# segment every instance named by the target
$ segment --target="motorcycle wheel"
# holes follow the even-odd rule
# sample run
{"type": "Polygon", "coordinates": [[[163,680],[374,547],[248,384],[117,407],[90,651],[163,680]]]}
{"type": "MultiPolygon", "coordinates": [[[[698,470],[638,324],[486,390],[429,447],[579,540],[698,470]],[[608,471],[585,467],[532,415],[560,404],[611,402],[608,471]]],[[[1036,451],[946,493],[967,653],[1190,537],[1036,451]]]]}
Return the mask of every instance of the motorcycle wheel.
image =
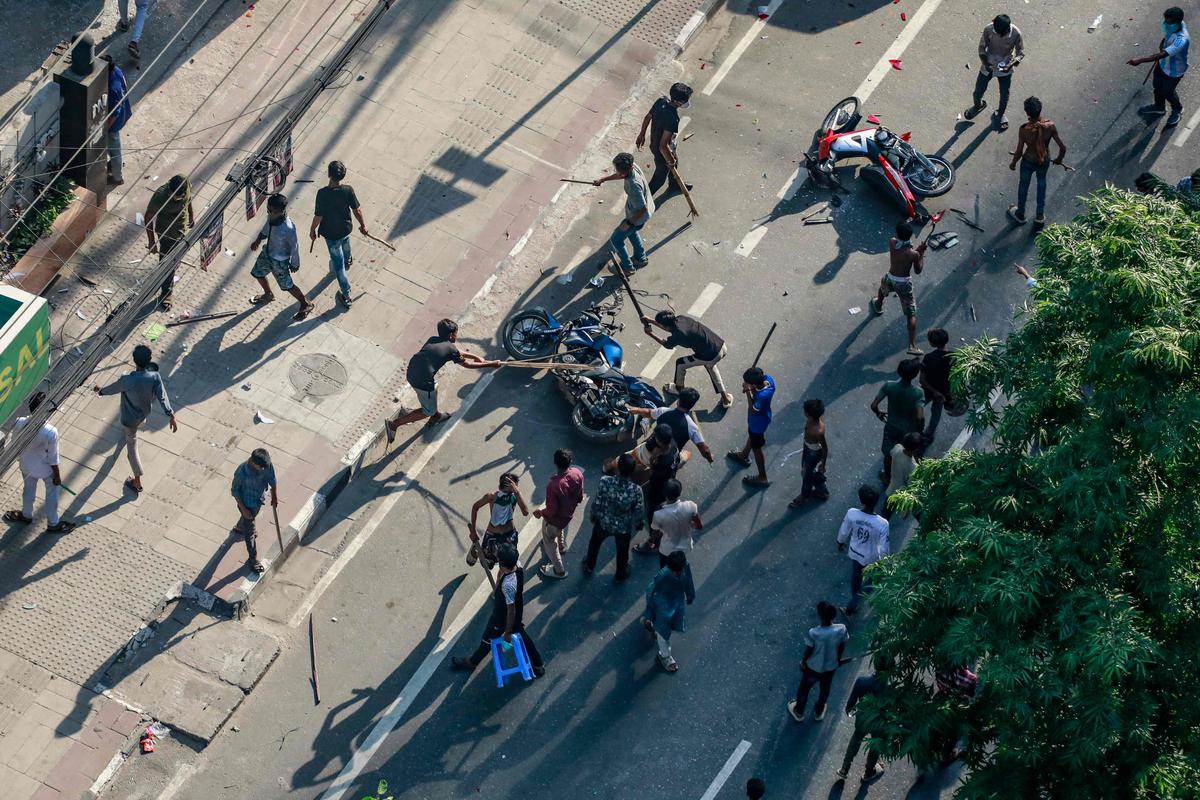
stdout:
{"type": "Polygon", "coordinates": [[[602,426],[598,426],[596,421],[587,414],[583,403],[577,403],[572,410],[572,424],[580,435],[589,441],[603,443],[619,441],[624,431],[624,423],[613,423],[607,419],[602,426]]]}
{"type": "Polygon", "coordinates": [[[932,174],[919,165],[904,176],[908,183],[914,195],[921,197],[937,197],[945,194],[953,187],[955,180],[955,171],[953,165],[941,157],[935,156],[925,156],[934,165],[936,172],[932,174]]]}
{"type": "Polygon", "coordinates": [[[549,321],[539,312],[527,311],[515,315],[506,323],[502,336],[502,344],[510,356],[515,359],[538,359],[548,357],[554,353],[557,345],[554,336],[534,334],[536,330],[545,328],[549,321]]]}
{"type": "Polygon", "coordinates": [[[851,130],[859,118],[859,100],[855,97],[846,97],[831,109],[822,122],[821,130],[840,134],[851,130]]]}

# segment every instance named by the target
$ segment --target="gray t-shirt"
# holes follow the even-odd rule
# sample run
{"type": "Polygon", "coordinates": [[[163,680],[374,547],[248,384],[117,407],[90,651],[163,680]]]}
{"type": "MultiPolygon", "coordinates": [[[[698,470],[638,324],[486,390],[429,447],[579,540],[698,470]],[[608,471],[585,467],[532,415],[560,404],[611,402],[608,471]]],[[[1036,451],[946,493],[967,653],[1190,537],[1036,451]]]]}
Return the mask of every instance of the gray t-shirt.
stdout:
{"type": "Polygon", "coordinates": [[[168,398],[163,380],[157,371],[149,370],[142,370],[126,374],[108,386],[100,390],[99,395],[121,394],[120,421],[123,426],[130,427],[138,425],[149,416],[154,400],[158,401],[166,414],[172,417],[174,413],[168,398]]]}
{"type": "Polygon", "coordinates": [[[839,666],[838,659],[838,647],[847,642],[849,638],[846,626],[842,624],[833,624],[827,627],[823,626],[815,626],[809,629],[805,637],[805,647],[814,647],[813,652],[807,663],[810,670],[819,673],[833,671],[839,666]]]}
{"type": "Polygon", "coordinates": [[[629,174],[624,178],[624,187],[627,197],[625,208],[625,218],[630,220],[639,209],[646,208],[646,213],[636,222],[639,227],[647,222],[655,211],[655,203],[644,174],[638,165],[634,164],[629,174]]]}

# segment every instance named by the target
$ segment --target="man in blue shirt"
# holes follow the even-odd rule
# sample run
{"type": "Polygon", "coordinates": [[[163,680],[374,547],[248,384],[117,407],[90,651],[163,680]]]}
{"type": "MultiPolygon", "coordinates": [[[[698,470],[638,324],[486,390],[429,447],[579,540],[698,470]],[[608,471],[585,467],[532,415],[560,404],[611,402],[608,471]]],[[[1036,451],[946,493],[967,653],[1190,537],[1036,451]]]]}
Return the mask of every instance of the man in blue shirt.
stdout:
{"type": "Polygon", "coordinates": [[[107,101],[108,119],[107,117],[108,185],[119,186],[123,184],[123,164],[120,131],[132,116],[131,105],[128,98],[128,86],[123,72],[116,64],[111,55],[101,56],[109,65],[107,101]]]}
{"type": "Polygon", "coordinates": [[[1160,117],[1166,114],[1166,103],[1170,104],[1171,112],[1163,128],[1175,127],[1181,119],[1182,105],[1177,92],[1178,84],[1188,68],[1187,58],[1190,38],[1184,22],[1184,11],[1178,7],[1171,7],[1164,12],[1161,27],[1163,34],[1159,51],[1151,55],[1127,60],[1128,65],[1137,66],[1156,61],[1153,73],[1154,102],[1138,109],[1139,114],[1149,117],[1160,117]]]}
{"type": "Polygon", "coordinates": [[[256,518],[264,503],[269,488],[272,508],[278,506],[277,486],[275,473],[268,452],[262,448],[258,448],[251,452],[250,458],[236,469],[233,478],[231,492],[237,504],[240,515],[239,526],[248,551],[248,562],[254,572],[261,574],[265,571],[265,566],[258,558],[256,539],[256,518]]]}
{"type": "Polygon", "coordinates": [[[760,368],[752,367],[743,373],[743,392],[748,402],[748,439],[742,450],[732,450],[727,453],[727,457],[744,467],[750,467],[749,453],[753,451],[755,464],[758,471],[757,475],[743,477],[743,483],[748,486],[758,488],[765,488],[770,485],[766,472],[763,448],[765,444],[765,433],[772,420],[771,402],[776,388],[772,377],[768,375],[760,368]]]}

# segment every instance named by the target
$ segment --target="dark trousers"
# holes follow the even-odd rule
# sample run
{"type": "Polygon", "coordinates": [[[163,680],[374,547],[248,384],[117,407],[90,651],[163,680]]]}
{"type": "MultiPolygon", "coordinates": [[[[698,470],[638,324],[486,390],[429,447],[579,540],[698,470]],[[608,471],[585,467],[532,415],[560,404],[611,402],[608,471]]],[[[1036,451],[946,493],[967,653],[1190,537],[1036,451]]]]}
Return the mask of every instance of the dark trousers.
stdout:
{"type": "Polygon", "coordinates": [[[597,524],[594,524],[592,533],[588,544],[585,565],[589,570],[594,570],[597,560],[600,548],[606,538],[611,536],[615,539],[616,549],[616,575],[622,577],[628,575],[629,548],[632,536],[628,533],[618,534],[607,532],[597,524]]]}
{"type": "MultiPolygon", "coordinates": [[[[158,249],[160,262],[173,250],[179,245],[181,240],[174,239],[160,238],[158,241],[158,249]]],[[[171,296],[174,284],[176,269],[172,269],[161,284],[160,291],[161,298],[165,299],[171,296]]]]}
{"type": "Polygon", "coordinates": [[[262,506],[257,507],[247,507],[253,516],[249,520],[243,516],[240,520],[240,530],[248,552],[248,560],[255,563],[258,559],[257,543],[256,518],[262,506]]]}
{"type": "Polygon", "coordinates": [[[1037,184],[1036,195],[1036,215],[1040,217],[1044,216],[1046,193],[1047,175],[1051,161],[1048,160],[1040,164],[1028,160],[1022,159],[1019,167],[1020,173],[1018,189],[1018,196],[1017,211],[1018,215],[1024,217],[1026,208],[1026,202],[1031,178],[1036,175],[1037,184]]]}
{"type": "MultiPolygon", "coordinates": [[[[999,84],[999,102],[995,113],[999,115],[1005,112],[1009,99],[1012,74],[994,76],[999,84]]],[[[989,83],[993,79],[993,74],[986,74],[981,71],[977,75],[973,97],[975,108],[982,103],[984,94],[989,83]]]]}
{"type": "MultiPolygon", "coordinates": [[[[483,633],[480,643],[469,658],[470,662],[475,665],[479,664],[489,655],[491,648],[491,642],[495,639],[502,636],[504,632],[504,626],[490,623],[483,633]]],[[[540,669],[544,666],[543,660],[532,638],[528,633],[523,624],[517,626],[513,633],[519,633],[523,642],[532,667],[540,669]]]]}
{"type": "Polygon", "coordinates": [[[819,684],[819,690],[817,700],[814,706],[814,713],[818,714],[825,709],[830,693],[832,680],[836,670],[819,673],[807,668],[803,668],[800,682],[795,697],[796,712],[801,715],[806,708],[808,696],[813,685],[819,684]]]}
{"type": "Polygon", "coordinates": [[[1164,110],[1168,102],[1175,113],[1182,112],[1182,105],[1177,92],[1177,86],[1182,77],[1168,77],[1157,65],[1153,70],[1153,78],[1152,82],[1154,95],[1154,106],[1160,110],[1164,110]]]}
{"type": "Polygon", "coordinates": [[[803,474],[801,492],[801,498],[814,497],[824,499],[828,497],[829,493],[823,481],[819,482],[816,477],[820,459],[820,451],[811,449],[805,446],[802,453],[802,464],[803,474]]]}
{"type": "Polygon", "coordinates": [[[870,591],[870,586],[869,582],[865,582],[863,572],[865,567],[851,558],[852,570],[850,583],[851,593],[851,598],[846,607],[846,611],[853,614],[857,609],[859,601],[861,595],[870,591]]]}
{"type": "Polygon", "coordinates": [[[930,410],[925,432],[925,436],[931,441],[934,437],[942,416],[945,402],[936,400],[929,400],[930,410]]]}
{"type": "MultiPolygon", "coordinates": [[[[867,735],[865,728],[856,719],[854,730],[845,752],[841,772],[847,773],[861,746],[862,742],[867,735]]],[[[879,759],[878,752],[868,748],[865,769],[865,774],[869,776],[873,774],[879,759]]]]}
{"type": "Polygon", "coordinates": [[[670,178],[673,186],[677,191],[682,190],[670,174],[670,168],[666,160],[656,148],[652,153],[654,160],[655,168],[648,185],[649,191],[652,196],[655,195],[664,184],[670,178]]]}

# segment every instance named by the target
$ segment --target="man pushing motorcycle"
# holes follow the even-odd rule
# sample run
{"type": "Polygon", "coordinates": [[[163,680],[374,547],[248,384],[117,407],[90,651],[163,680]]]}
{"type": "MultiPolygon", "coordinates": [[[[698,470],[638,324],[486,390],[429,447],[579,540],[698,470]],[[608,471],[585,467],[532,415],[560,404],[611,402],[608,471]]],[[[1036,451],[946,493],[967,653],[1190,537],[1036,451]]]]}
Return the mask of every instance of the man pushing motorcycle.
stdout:
{"type": "Polygon", "coordinates": [[[912,241],[913,229],[907,222],[901,222],[896,227],[896,235],[889,240],[890,270],[883,276],[876,297],[869,302],[874,316],[882,315],[884,298],[893,293],[899,297],[903,311],[907,319],[908,345],[907,352],[911,355],[920,355],[922,351],[916,346],[915,339],[917,327],[917,309],[912,278],[913,273],[920,274],[923,268],[923,259],[927,244],[923,242],[914,247],[912,241]]]}

